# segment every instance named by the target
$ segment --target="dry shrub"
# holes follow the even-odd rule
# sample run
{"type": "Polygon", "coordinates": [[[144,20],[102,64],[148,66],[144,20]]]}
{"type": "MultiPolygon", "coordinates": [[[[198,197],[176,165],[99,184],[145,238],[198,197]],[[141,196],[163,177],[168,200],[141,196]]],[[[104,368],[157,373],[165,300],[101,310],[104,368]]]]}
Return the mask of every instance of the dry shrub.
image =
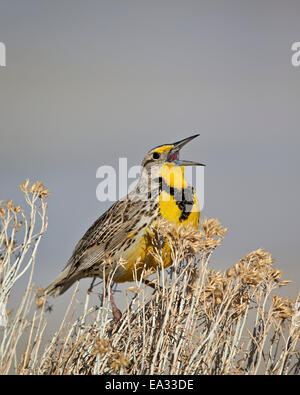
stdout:
{"type": "MultiPolygon", "coordinates": [[[[87,293],[82,314],[76,317],[75,300],[78,284],[67,308],[65,316],[53,338],[42,349],[41,344],[48,317],[45,313],[47,302],[38,290],[37,304],[31,317],[28,309],[23,319],[27,322],[28,334],[26,350],[21,359],[15,362],[15,372],[21,374],[232,374],[298,374],[300,369],[299,337],[300,333],[300,296],[295,300],[283,298],[273,291],[289,282],[282,280],[282,273],[274,265],[271,255],[261,249],[251,252],[226,271],[216,271],[210,267],[210,259],[214,250],[222,241],[227,229],[221,226],[218,219],[205,219],[201,223],[200,231],[182,227],[177,228],[163,221],[154,229],[153,254],[159,262],[160,269],[155,273],[144,271],[143,278],[150,278],[156,289],[152,290],[139,279],[122,294],[127,301],[127,306],[118,324],[112,320],[109,301],[104,288],[99,305],[90,305],[91,292],[87,293]],[[173,266],[162,271],[164,264],[161,254],[161,238],[168,238],[172,250],[173,266]]],[[[14,321],[9,316],[6,330],[19,331],[14,325],[14,321]]],[[[1,365],[2,372],[7,373],[9,361],[1,365]]],[[[45,199],[41,190],[39,198],[45,199]]],[[[10,350],[7,346],[5,350],[10,356],[10,350]]],[[[3,357],[4,361],[8,361],[9,357],[3,357]]],[[[16,356],[15,347],[12,355],[16,356]]]]}
{"type": "Polygon", "coordinates": [[[27,216],[22,208],[13,204],[12,199],[6,202],[0,201],[0,221],[1,225],[0,232],[0,337],[0,373],[4,374],[9,372],[12,364],[14,365],[14,371],[16,371],[18,366],[17,357],[17,347],[20,340],[29,327],[31,327],[33,321],[30,315],[34,301],[32,278],[37,250],[42,237],[47,228],[47,217],[46,213],[47,203],[45,200],[49,192],[39,180],[30,187],[28,179],[20,185],[20,189],[24,194],[29,212],[27,216]],[[18,280],[27,274],[29,274],[27,281],[27,286],[18,307],[13,311],[7,311],[7,303],[13,289],[17,287],[18,280]]]}

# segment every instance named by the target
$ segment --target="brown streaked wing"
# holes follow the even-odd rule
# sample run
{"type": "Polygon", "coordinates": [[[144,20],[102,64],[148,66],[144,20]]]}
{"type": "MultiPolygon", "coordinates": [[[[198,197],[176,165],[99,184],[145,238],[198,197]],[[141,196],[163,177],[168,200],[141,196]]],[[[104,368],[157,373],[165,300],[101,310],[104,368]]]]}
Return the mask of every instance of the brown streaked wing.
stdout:
{"type": "MultiPolygon", "coordinates": [[[[125,199],[116,202],[103,214],[101,215],[87,231],[82,238],[77,244],[70,259],[67,264],[71,270],[76,268],[84,256],[92,249],[97,248],[97,257],[99,261],[105,257],[105,252],[113,249],[119,245],[140,217],[139,212],[146,206],[147,202],[140,200],[125,199]]],[[[85,269],[95,262],[91,261],[90,263],[85,261],[84,266],[79,269],[85,269]]]]}

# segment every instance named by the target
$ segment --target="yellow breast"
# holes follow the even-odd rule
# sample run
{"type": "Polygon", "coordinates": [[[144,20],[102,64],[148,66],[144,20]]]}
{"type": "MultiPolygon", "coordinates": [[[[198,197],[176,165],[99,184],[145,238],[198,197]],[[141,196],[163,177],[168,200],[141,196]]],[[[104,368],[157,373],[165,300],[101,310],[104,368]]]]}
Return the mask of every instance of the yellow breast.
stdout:
{"type": "MultiPolygon", "coordinates": [[[[192,226],[197,229],[199,224],[200,214],[199,206],[197,197],[192,187],[188,185],[184,177],[184,168],[166,163],[160,170],[160,191],[158,199],[159,201],[159,213],[162,218],[177,225],[192,226]]],[[[125,258],[127,260],[126,269],[126,274],[116,280],[116,282],[133,281],[134,278],[133,273],[136,262],[139,258],[140,262],[136,270],[138,277],[144,266],[148,267],[156,267],[158,264],[150,253],[152,247],[151,242],[151,237],[149,237],[149,229],[146,228],[144,235],[139,242],[138,246],[128,252],[125,258]]],[[[167,239],[162,250],[162,255],[164,262],[164,268],[172,265],[171,252],[167,239]]]]}

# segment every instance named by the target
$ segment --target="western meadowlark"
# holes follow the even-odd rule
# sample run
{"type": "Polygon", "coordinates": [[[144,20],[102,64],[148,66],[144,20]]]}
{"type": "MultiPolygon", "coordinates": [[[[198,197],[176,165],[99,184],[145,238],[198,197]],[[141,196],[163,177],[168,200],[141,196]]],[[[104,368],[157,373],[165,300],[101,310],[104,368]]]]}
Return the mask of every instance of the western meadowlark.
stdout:
{"type": "MultiPolygon", "coordinates": [[[[107,277],[113,272],[113,282],[121,282],[134,281],[134,275],[138,278],[144,268],[157,267],[158,263],[150,253],[151,245],[149,238],[149,231],[160,218],[179,225],[189,225],[198,228],[200,213],[199,206],[196,194],[192,186],[188,185],[184,177],[184,167],[196,165],[205,166],[199,163],[179,159],[179,151],[187,143],[199,135],[198,134],[174,143],[157,146],[147,153],[142,163],[142,169],[140,178],[135,189],[125,197],[114,203],[105,213],[101,215],[87,231],[76,246],[65,268],[55,281],[50,284],[45,290],[48,295],[57,296],[63,294],[75,281],[88,277],[107,277]]],[[[166,240],[162,248],[164,268],[172,264],[170,249],[166,240]]],[[[115,305],[111,291],[111,302],[114,316],[117,320],[121,314],[115,305]]]]}

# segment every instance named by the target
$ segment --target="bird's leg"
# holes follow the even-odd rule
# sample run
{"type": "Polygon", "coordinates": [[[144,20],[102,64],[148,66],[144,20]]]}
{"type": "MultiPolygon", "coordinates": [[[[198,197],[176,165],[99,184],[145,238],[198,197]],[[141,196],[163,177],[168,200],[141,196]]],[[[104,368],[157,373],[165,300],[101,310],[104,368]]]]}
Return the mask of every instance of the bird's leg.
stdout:
{"type": "Polygon", "coordinates": [[[121,319],[122,315],[121,311],[118,309],[115,303],[113,295],[112,286],[113,285],[109,286],[110,297],[110,301],[112,309],[113,316],[115,321],[117,322],[121,319]]]}
{"type": "Polygon", "coordinates": [[[87,292],[90,293],[92,292],[94,286],[95,280],[96,282],[96,277],[94,277],[87,292]]]}

